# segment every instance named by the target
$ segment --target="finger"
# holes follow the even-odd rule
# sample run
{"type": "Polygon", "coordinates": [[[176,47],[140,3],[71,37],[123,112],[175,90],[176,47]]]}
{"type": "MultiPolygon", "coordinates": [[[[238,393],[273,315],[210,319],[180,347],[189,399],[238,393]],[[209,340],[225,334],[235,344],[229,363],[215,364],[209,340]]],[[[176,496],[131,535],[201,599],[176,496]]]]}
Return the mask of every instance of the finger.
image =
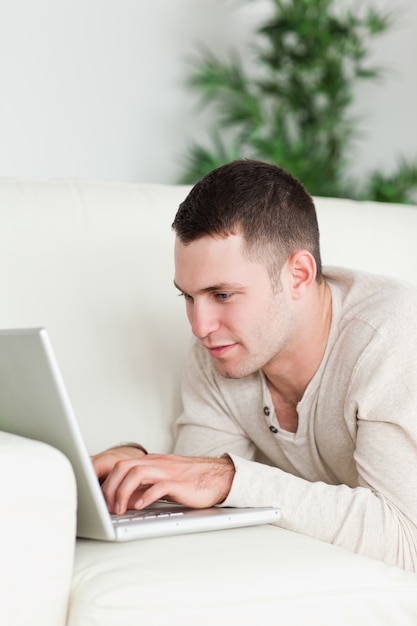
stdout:
{"type": "Polygon", "coordinates": [[[93,466],[99,479],[104,479],[109,474],[113,467],[119,460],[126,459],[134,459],[136,460],[144,457],[145,455],[144,451],[135,447],[132,445],[122,445],[91,456],[93,466]]]}
{"type": "Polygon", "coordinates": [[[108,455],[96,455],[91,457],[91,458],[96,475],[100,482],[105,479],[113,467],[114,465],[114,458],[108,455]]]}
{"type": "Polygon", "coordinates": [[[138,507],[137,504],[138,502],[142,502],[144,492],[145,492],[148,487],[144,486],[137,489],[133,492],[129,498],[127,508],[130,509],[135,509],[144,508],[142,507],[138,507]]]}
{"type": "MultiPolygon", "coordinates": [[[[114,493],[114,503],[113,501],[114,510],[117,514],[121,514],[125,512],[130,502],[132,495],[139,490],[143,493],[156,483],[161,483],[164,478],[164,472],[160,467],[152,465],[138,463],[133,466],[131,466],[120,481],[114,493]]],[[[136,503],[144,497],[142,495],[136,498],[136,503]]]]}
{"type": "Polygon", "coordinates": [[[132,494],[140,488],[145,488],[164,477],[164,472],[162,468],[152,463],[148,463],[146,456],[144,460],[124,460],[117,462],[102,485],[103,492],[110,511],[119,514],[124,513],[128,506],[132,494]]]}
{"type": "Polygon", "coordinates": [[[172,492],[175,491],[172,484],[165,481],[161,481],[143,488],[132,494],[129,504],[129,508],[133,508],[137,510],[140,510],[155,503],[159,500],[164,499],[168,499],[172,502],[177,502],[176,498],[172,496],[172,492]]]}
{"type": "Polygon", "coordinates": [[[102,491],[110,512],[116,512],[116,500],[118,491],[120,486],[133,464],[138,462],[133,460],[118,460],[114,465],[101,485],[102,491]]]}

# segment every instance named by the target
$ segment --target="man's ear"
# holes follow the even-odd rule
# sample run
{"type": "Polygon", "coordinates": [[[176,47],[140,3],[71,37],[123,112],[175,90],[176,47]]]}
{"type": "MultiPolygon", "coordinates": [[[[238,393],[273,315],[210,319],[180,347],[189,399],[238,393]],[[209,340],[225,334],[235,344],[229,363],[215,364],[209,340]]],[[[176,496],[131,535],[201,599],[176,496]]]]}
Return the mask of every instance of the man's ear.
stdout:
{"type": "Polygon", "coordinates": [[[312,254],[306,250],[299,250],[289,257],[287,264],[289,276],[289,284],[294,298],[297,299],[302,298],[306,292],[314,283],[316,278],[317,268],[315,260],[312,254]]]}

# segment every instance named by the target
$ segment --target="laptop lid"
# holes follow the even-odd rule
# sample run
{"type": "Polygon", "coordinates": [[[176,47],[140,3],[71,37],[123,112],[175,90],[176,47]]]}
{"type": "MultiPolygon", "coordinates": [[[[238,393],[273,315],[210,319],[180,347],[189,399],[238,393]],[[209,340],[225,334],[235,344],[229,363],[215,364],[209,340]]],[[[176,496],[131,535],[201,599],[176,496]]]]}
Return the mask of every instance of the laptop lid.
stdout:
{"type": "Polygon", "coordinates": [[[172,534],[203,531],[231,527],[253,525],[278,521],[280,513],[276,508],[241,509],[214,507],[207,509],[191,509],[187,507],[157,503],[145,511],[140,519],[131,515],[121,517],[110,515],[83,439],[46,329],[42,328],[0,330],[0,430],[45,442],[62,451],[72,464],[76,479],[78,495],[77,536],[112,541],[119,541],[172,534]]]}

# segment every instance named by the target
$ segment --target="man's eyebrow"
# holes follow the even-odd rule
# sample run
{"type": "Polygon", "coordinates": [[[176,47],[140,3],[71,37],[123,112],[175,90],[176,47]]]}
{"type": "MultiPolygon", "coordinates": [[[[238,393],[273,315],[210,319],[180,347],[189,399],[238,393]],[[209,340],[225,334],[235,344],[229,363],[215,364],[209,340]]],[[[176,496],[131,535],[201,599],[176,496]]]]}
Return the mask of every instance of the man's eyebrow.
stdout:
{"type": "MultiPolygon", "coordinates": [[[[232,291],[244,288],[243,284],[237,283],[222,283],[210,286],[200,289],[197,293],[206,293],[226,291],[232,291]]],[[[174,285],[181,293],[186,293],[174,280],[174,285]]]]}

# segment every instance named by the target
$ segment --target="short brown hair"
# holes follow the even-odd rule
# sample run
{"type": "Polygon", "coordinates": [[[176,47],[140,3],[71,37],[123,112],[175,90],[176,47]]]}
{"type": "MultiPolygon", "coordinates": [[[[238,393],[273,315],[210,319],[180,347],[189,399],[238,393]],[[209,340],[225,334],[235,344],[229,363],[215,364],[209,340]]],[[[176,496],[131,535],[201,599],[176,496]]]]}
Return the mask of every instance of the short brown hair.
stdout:
{"type": "Polygon", "coordinates": [[[180,205],[172,226],[181,242],[186,245],[204,236],[226,236],[239,233],[244,237],[247,256],[266,262],[273,283],[277,283],[280,272],[287,259],[297,250],[306,249],[314,256],[317,268],[316,281],[321,282],[322,272],[319,239],[319,230],[314,202],[301,183],[290,174],[278,166],[254,160],[237,160],[213,170],[194,186],[186,198],[180,205]]]}

